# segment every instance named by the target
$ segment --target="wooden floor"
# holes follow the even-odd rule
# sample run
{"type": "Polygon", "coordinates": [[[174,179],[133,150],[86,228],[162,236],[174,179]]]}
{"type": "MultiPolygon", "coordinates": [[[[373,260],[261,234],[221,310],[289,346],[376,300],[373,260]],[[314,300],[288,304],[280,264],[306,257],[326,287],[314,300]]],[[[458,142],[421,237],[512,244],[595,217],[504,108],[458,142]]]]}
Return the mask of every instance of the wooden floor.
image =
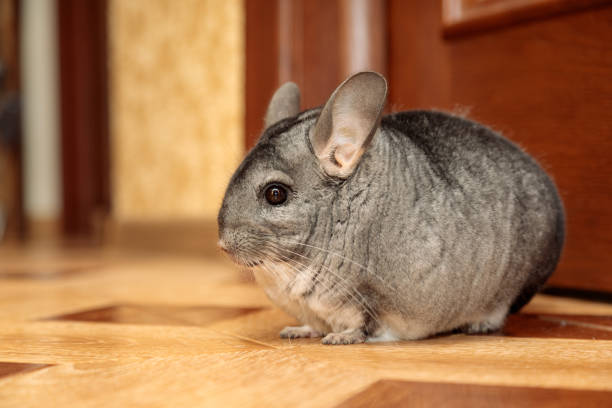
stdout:
{"type": "Polygon", "coordinates": [[[324,347],[318,340],[281,340],[277,334],[282,327],[297,323],[270,304],[249,276],[221,257],[172,256],[142,252],[129,254],[110,250],[67,250],[4,248],[0,250],[0,407],[148,407],[165,406],[342,407],[435,406],[555,406],[612,406],[612,305],[539,295],[521,314],[511,318],[503,334],[484,336],[451,335],[423,341],[324,347]]]}

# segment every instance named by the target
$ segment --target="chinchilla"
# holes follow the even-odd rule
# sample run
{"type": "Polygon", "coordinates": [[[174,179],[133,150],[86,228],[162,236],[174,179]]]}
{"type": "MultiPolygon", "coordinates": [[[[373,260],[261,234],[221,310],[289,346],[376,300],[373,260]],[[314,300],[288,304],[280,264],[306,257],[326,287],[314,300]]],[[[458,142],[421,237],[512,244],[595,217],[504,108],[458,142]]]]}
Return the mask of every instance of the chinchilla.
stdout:
{"type": "Polygon", "coordinates": [[[286,338],[321,337],[324,344],[346,344],[380,340],[417,339],[455,330],[478,334],[500,329],[509,313],[517,311],[528,302],[554,270],[560,256],[564,238],[564,209],[552,181],[532,158],[515,145],[483,125],[445,113],[433,111],[405,111],[381,117],[387,93],[386,79],[374,72],[360,72],[343,81],[323,107],[299,112],[300,96],[297,86],[288,82],[277,90],[268,106],[263,134],[231,178],[218,217],[220,246],[236,262],[251,269],[270,299],[304,325],[284,328],[279,335],[286,338]]]}

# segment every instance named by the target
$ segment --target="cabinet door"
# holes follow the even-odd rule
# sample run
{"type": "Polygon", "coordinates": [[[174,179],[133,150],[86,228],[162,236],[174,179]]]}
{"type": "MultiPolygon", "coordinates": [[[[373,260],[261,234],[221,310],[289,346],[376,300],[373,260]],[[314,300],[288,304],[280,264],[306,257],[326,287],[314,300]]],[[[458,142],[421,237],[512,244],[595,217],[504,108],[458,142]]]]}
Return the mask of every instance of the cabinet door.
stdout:
{"type": "Polygon", "coordinates": [[[391,0],[388,9],[390,102],[395,109],[436,108],[460,112],[497,130],[523,147],[540,162],[556,181],[565,205],[567,216],[567,237],[561,263],[550,281],[551,285],[597,290],[612,291],[612,112],[612,8],[609,1],[444,0],[440,1],[421,0],[415,1],[391,0]]]}

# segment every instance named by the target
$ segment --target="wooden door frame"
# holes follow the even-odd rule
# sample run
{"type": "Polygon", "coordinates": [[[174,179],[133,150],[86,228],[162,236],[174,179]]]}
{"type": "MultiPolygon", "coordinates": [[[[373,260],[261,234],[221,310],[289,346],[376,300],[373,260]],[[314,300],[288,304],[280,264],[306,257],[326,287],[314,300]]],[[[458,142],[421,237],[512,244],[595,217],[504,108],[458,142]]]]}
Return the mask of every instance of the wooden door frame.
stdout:
{"type": "Polygon", "coordinates": [[[100,232],[101,222],[111,209],[110,161],[109,114],[108,99],[108,51],[107,20],[108,4],[107,0],[92,0],[85,2],[78,0],[57,0],[60,67],[62,171],[63,193],[62,227],[64,235],[69,237],[92,238],[100,232]]]}
{"type": "Polygon", "coordinates": [[[361,70],[370,69],[386,74],[387,65],[386,34],[386,0],[342,0],[338,1],[316,0],[250,0],[245,2],[246,20],[246,62],[245,83],[246,87],[245,144],[247,149],[254,145],[263,127],[263,118],[270,98],[278,86],[287,81],[296,82],[302,91],[302,108],[310,108],[324,103],[336,86],[349,74],[361,70]],[[356,41],[355,37],[368,38],[367,46],[356,41]]]}
{"type": "Polygon", "coordinates": [[[26,237],[26,228],[24,204],[24,181],[23,172],[22,135],[20,95],[21,90],[20,71],[20,18],[21,4],[20,0],[4,0],[3,11],[9,14],[3,16],[6,26],[2,27],[7,32],[0,32],[3,41],[2,48],[7,66],[6,76],[2,85],[9,96],[16,122],[13,136],[11,144],[6,147],[10,156],[9,159],[14,179],[12,190],[13,200],[8,218],[6,237],[21,240],[26,237]]]}

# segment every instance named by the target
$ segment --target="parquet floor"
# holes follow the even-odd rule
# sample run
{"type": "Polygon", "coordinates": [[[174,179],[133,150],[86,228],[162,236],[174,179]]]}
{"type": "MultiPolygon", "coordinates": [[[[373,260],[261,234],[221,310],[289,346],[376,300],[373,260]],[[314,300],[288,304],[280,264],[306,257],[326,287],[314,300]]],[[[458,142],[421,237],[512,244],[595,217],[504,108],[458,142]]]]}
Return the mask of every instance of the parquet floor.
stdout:
{"type": "Polygon", "coordinates": [[[486,336],[452,335],[414,342],[344,346],[322,346],[318,340],[283,340],[277,337],[280,329],[295,322],[273,306],[249,277],[223,258],[165,255],[150,253],[123,253],[107,249],[56,250],[7,248],[0,249],[0,407],[196,407],[203,406],[234,407],[317,407],[462,406],[469,407],[514,406],[563,407],[612,406],[612,304],[595,303],[541,295],[508,323],[504,333],[486,336]]]}

